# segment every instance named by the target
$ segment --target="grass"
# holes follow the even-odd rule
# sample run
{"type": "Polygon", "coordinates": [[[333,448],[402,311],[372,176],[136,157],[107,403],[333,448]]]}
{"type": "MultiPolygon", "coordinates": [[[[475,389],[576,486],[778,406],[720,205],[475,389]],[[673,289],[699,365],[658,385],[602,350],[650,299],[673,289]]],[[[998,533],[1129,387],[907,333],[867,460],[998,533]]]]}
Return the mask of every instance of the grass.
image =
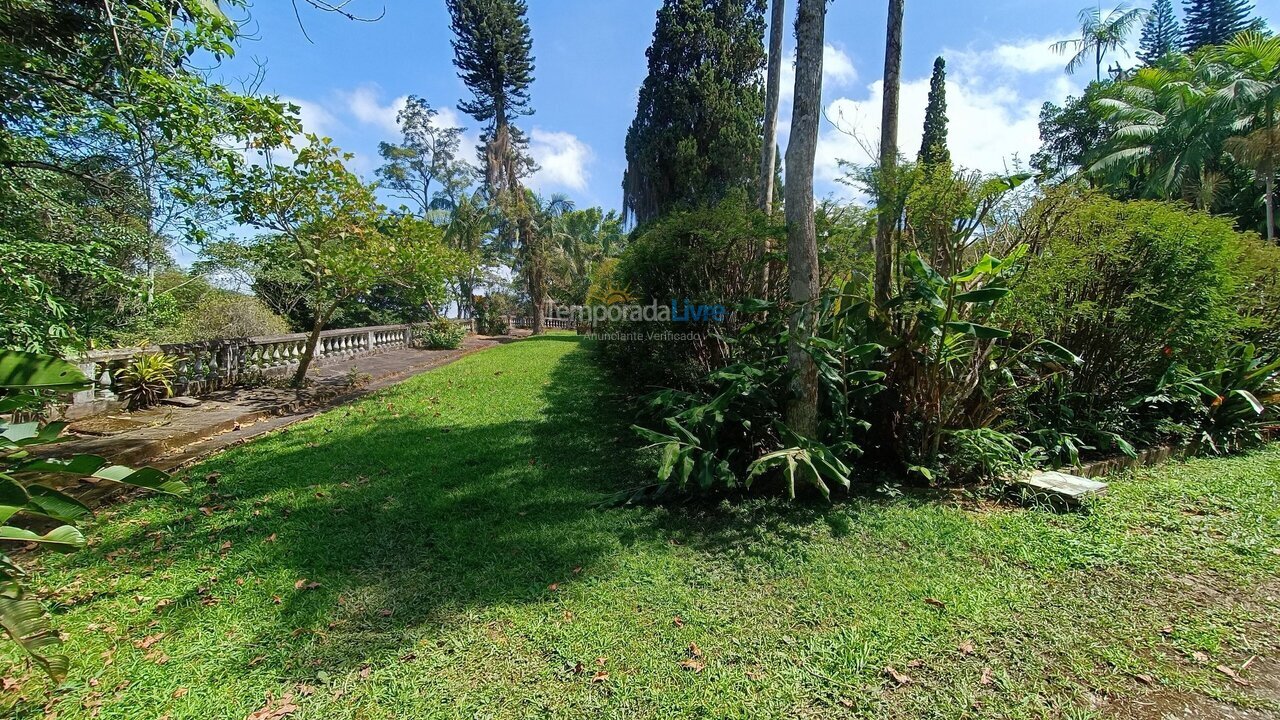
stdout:
{"type": "Polygon", "coordinates": [[[55,693],[6,646],[0,664],[19,687],[0,694],[0,711],[12,717],[41,717],[47,708],[60,718],[244,718],[263,708],[297,707],[292,718],[637,717],[1087,718],[1104,716],[1120,701],[1164,687],[1264,706],[1269,701],[1214,670],[1276,649],[1280,568],[1280,450],[1166,466],[1119,480],[1088,512],[1071,515],[936,498],[854,498],[836,504],[789,507],[776,502],[603,509],[594,506],[617,488],[641,482],[643,467],[607,386],[577,337],[556,335],[495,348],[218,456],[190,472],[194,497],[142,499],[102,513],[90,529],[92,548],[75,556],[44,556],[38,572],[75,661],[71,681],[55,693]],[[901,686],[884,671],[888,665],[911,681],[901,686]]]}

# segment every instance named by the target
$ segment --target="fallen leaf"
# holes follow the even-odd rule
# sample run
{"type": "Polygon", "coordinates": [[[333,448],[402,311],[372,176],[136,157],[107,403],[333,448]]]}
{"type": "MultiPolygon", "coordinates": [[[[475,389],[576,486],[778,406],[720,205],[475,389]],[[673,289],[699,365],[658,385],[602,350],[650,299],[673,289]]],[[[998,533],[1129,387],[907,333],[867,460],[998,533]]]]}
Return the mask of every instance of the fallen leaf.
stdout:
{"type": "Polygon", "coordinates": [[[846,708],[852,709],[856,704],[849,698],[842,697],[838,700],[838,704],[846,708]]]}
{"type": "Polygon", "coordinates": [[[173,691],[172,696],[175,700],[183,697],[189,692],[188,688],[184,687],[180,687],[173,691]]]}
{"type": "Polygon", "coordinates": [[[198,509],[203,515],[208,516],[212,516],[213,512],[212,508],[205,506],[203,506],[198,509]]]}
{"type": "Polygon", "coordinates": [[[900,672],[891,666],[886,666],[884,670],[885,674],[900,686],[910,684],[912,681],[912,677],[900,672]]]}
{"type": "Polygon", "coordinates": [[[1192,654],[1192,659],[1199,663],[1207,663],[1209,660],[1209,656],[1205,653],[1201,651],[1194,651],[1192,654]]]}
{"type": "Polygon", "coordinates": [[[553,591],[557,591],[559,587],[559,583],[550,583],[552,584],[548,585],[548,590],[553,591]]]}
{"type": "Polygon", "coordinates": [[[9,677],[0,678],[0,691],[9,692],[17,689],[21,687],[21,684],[13,678],[9,677]]]}
{"type": "Polygon", "coordinates": [[[673,623],[677,628],[681,628],[684,626],[684,622],[681,617],[677,615],[673,619],[673,623]]]}
{"type": "Polygon", "coordinates": [[[216,484],[222,475],[222,473],[218,472],[209,472],[205,477],[206,482],[210,484],[216,484]]]}
{"type": "Polygon", "coordinates": [[[392,610],[388,609],[382,609],[379,614],[383,617],[392,617],[392,610]]]}
{"type": "Polygon", "coordinates": [[[983,667],[979,681],[979,685],[986,686],[991,685],[993,681],[992,671],[991,671],[990,667],[983,667]]]}
{"type": "Polygon", "coordinates": [[[581,573],[582,572],[582,568],[581,566],[577,566],[573,568],[572,572],[576,575],[581,573]]]}
{"type": "Polygon", "coordinates": [[[160,633],[148,636],[134,643],[135,647],[139,649],[148,649],[165,637],[165,633],[160,633]]]}
{"type": "Polygon", "coordinates": [[[945,610],[946,604],[941,601],[931,597],[927,597],[922,601],[931,606],[941,610],[945,610]]]}
{"type": "Polygon", "coordinates": [[[609,674],[602,670],[597,672],[592,676],[591,681],[593,683],[602,683],[609,679],[609,674]]]}
{"type": "Polygon", "coordinates": [[[371,672],[371,667],[368,665],[364,665],[359,670],[358,674],[361,679],[366,679],[370,676],[371,672]]]}
{"type": "Polygon", "coordinates": [[[763,675],[759,670],[756,669],[746,670],[745,674],[748,679],[754,681],[758,681],[762,679],[763,675]]]}
{"type": "Polygon", "coordinates": [[[586,670],[582,662],[578,661],[570,668],[573,673],[578,675],[582,674],[586,670]]]}
{"type": "Polygon", "coordinates": [[[691,643],[688,647],[688,651],[692,657],[697,658],[701,658],[703,654],[699,646],[695,643],[691,643]]]}
{"type": "Polygon", "coordinates": [[[265,655],[259,655],[250,660],[247,667],[254,667],[265,659],[265,655]]]}
{"type": "Polygon", "coordinates": [[[220,552],[229,552],[232,548],[232,541],[225,541],[220,547],[220,552]]]}
{"type": "Polygon", "coordinates": [[[298,708],[292,701],[292,695],[287,693],[277,701],[269,694],[263,707],[247,716],[245,720],[279,720],[297,712],[298,708]]]}
{"type": "Polygon", "coordinates": [[[274,543],[277,539],[277,534],[275,533],[270,534],[265,540],[265,542],[274,543]]]}
{"type": "Polygon", "coordinates": [[[274,604],[278,605],[282,603],[282,598],[278,595],[274,595],[272,599],[273,604],[274,604]]]}
{"type": "Polygon", "coordinates": [[[1214,669],[1230,678],[1235,682],[1241,685],[1247,686],[1251,683],[1240,678],[1235,670],[1225,665],[1217,665],[1214,669]]]}
{"type": "Polygon", "coordinates": [[[1155,679],[1151,675],[1143,674],[1139,674],[1134,676],[1136,680],[1137,680],[1143,684],[1150,686],[1155,684],[1155,679]]]}
{"type": "Polygon", "coordinates": [[[912,669],[919,668],[923,666],[923,661],[918,659],[913,659],[907,663],[907,667],[912,669]]]}
{"type": "Polygon", "coordinates": [[[1165,626],[1160,629],[1159,632],[1162,635],[1171,635],[1174,631],[1174,627],[1170,625],[1169,626],[1165,626]]]}
{"type": "Polygon", "coordinates": [[[310,582],[305,578],[301,578],[295,582],[295,590],[313,590],[322,586],[319,582],[310,582]]]}
{"type": "Polygon", "coordinates": [[[316,692],[316,687],[306,684],[300,684],[297,691],[299,695],[304,697],[312,695],[316,692]]]}
{"type": "Polygon", "coordinates": [[[700,673],[705,667],[705,663],[695,658],[683,660],[680,664],[682,669],[700,673]]]}
{"type": "Polygon", "coordinates": [[[595,664],[600,667],[602,667],[606,665],[609,659],[605,656],[598,656],[595,660],[595,664]]]}
{"type": "Polygon", "coordinates": [[[963,655],[968,656],[975,654],[975,647],[972,642],[966,640],[959,645],[958,648],[959,652],[963,655]]]}

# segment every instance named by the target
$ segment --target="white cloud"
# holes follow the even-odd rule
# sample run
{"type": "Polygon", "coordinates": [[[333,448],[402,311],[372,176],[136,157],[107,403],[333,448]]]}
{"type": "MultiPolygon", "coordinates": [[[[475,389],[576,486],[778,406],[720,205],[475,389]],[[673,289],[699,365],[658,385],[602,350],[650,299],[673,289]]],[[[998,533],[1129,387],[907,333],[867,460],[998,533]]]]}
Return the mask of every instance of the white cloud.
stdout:
{"type": "Polygon", "coordinates": [[[540,169],[532,178],[531,184],[539,189],[556,187],[580,191],[586,190],[590,175],[587,167],[595,158],[595,154],[591,147],[571,133],[550,131],[535,128],[531,131],[529,150],[540,169]]]}
{"type": "Polygon", "coordinates": [[[331,135],[340,124],[335,116],[320,104],[294,97],[282,97],[281,99],[284,103],[298,106],[299,114],[303,127],[303,132],[326,136],[331,135]]]}
{"type": "MultiPolygon", "coordinates": [[[[823,86],[824,94],[831,90],[846,87],[857,81],[858,73],[850,57],[842,50],[830,44],[824,44],[823,63],[823,86]]],[[[793,49],[783,57],[780,78],[780,118],[790,118],[791,106],[794,93],[795,75],[795,54],[793,49]]]]}
{"type": "Polygon", "coordinates": [[[372,126],[389,136],[398,136],[399,128],[396,118],[407,102],[407,96],[401,96],[394,99],[387,105],[383,105],[380,100],[381,93],[376,85],[363,85],[350,92],[339,92],[348,112],[363,124],[372,126]]]}
{"type": "Polygon", "coordinates": [[[948,51],[945,55],[949,65],[968,75],[1021,74],[1062,73],[1069,59],[1070,55],[1053,52],[1051,44],[1071,35],[1065,32],[1040,38],[1030,38],[981,50],[968,49],[961,51],[948,51]]]}

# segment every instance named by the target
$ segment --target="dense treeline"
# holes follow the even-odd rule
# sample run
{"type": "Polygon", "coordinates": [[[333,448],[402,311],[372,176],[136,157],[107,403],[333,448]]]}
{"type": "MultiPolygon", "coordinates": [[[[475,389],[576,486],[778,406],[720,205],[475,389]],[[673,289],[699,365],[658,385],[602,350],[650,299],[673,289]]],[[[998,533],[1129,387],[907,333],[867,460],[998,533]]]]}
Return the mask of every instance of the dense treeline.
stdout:
{"type": "MultiPolygon", "coordinates": [[[[657,451],[658,487],[739,489],[774,478],[786,488],[848,486],[851,478],[911,477],[932,482],[1007,477],[1029,467],[1074,465],[1084,458],[1168,443],[1226,453],[1259,441],[1273,416],[1277,395],[1280,249],[1274,243],[1275,103],[1280,97],[1280,42],[1266,33],[1244,2],[1189,1],[1186,33],[1166,0],[1151,9],[1083,10],[1080,37],[1054,46],[1069,54],[1068,73],[1085,66],[1096,76],[1081,99],[1043,111],[1043,147],[1032,162],[1038,175],[989,176],[953,166],[947,146],[945,59],[935,62],[922,143],[913,163],[895,152],[871,168],[846,165],[847,181],[865,189],[872,207],[820,202],[815,213],[820,292],[814,300],[796,304],[792,207],[766,213],[751,206],[758,180],[745,174],[733,192],[702,192],[674,207],[651,206],[605,284],[627,288],[643,302],[727,306],[728,317],[673,318],[661,326],[627,317],[602,326],[601,356],[639,394],[640,433],[657,451]],[[794,360],[797,341],[816,368],[817,424],[803,429],[793,411],[809,381],[794,360]],[[1143,67],[1104,72],[1140,26],[1143,67]]],[[[662,19],[682,2],[665,4],[649,58],[689,40],[671,36],[662,19]]],[[[665,175],[629,154],[628,189],[665,175]]],[[[886,68],[897,68],[901,26],[890,5],[886,68]]],[[[761,32],[737,37],[736,57],[753,58],[763,50],[761,32]]],[[[673,127],[692,125],[677,104],[663,108],[673,127]]],[[[747,155],[759,147],[755,136],[741,138],[730,156],[747,155]]],[[[737,91],[755,97],[755,78],[739,82],[737,91]]],[[[633,130],[650,114],[643,97],[633,130]]],[[[738,8],[743,23],[756,17],[757,8],[738,8]]],[[[665,76],[651,64],[650,84],[665,76]]]]}

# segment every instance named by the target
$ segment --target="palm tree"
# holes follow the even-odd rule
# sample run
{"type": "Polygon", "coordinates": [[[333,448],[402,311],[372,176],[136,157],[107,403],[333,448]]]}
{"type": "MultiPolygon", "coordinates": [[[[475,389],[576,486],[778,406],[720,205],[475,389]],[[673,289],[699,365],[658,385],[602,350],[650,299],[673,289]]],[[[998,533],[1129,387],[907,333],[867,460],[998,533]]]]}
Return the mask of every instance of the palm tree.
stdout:
{"type": "Polygon", "coordinates": [[[472,193],[460,195],[449,209],[449,221],[445,231],[445,239],[449,246],[464,253],[471,259],[466,270],[455,281],[460,312],[465,317],[472,316],[474,292],[480,281],[477,271],[482,266],[487,242],[500,225],[500,219],[489,204],[485,203],[482,191],[478,190],[472,193]]]}
{"type": "Polygon", "coordinates": [[[1218,169],[1225,139],[1230,135],[1233,122],[1228,106],[1209,87],[1210,68],[1206,64],[1194,69],[1186,65],[1176,68],[1145,67],[1137,71],[1131,80],[1119,85],[1112,96],[1101,99],[1096,104],[1104,117],[1116,130],[1088,171],[1095,173],[1125,173],[1136,176],[1145,195],[1163,199],[1181,197],[1204,209],[1211,206],[1215,188],[1220,188],[1218,169]]]}
{"type": "Polygon", "coordinates": [[[1066,72],[1071,75],[1088,60],[1095,62],[1096,80],[1100,81],[1104,58],[1108,53],[1120,51],[1129,56],[1124,44],[1129,34],[1146,18],[1147,10],[1140,8],[1129,8],[1127,4],[1122,3],[1103,17],[1101,7],[1082,9],[1079,14],[1080,37],[1057,42],[1050,46],[1053,51],[1061,54],[1074,52],[1066,67],[1066,72]]]}
{"type": "Polygon", "coordinates": [[[540,335],[543,327],[546,280],[552,256],[551,249],[561,242],[564,231],[563,217],[575,207],[573,201],[563,194],[555,194],[545,199],[526,189],[526,213],[519,262],[521,271],[526,277],[533,313],[533,332],[540,335]]]}
{"type": "Polygon", "coordinates": [[[1227,80],[1215,96],[1229,105],[1236,115],[1234,126],[1240,134],[1227,140],[1224,148],[1237,162],[1251,170],[1265,188],[1266,232],[1268,240],[1275,241],[1274,183],[1277,164],[1280,160],[1280,132],[1276,120],[1277,106],[1280,102],[1280,39],[1251,31],[1242,34],[1226,45],[1212,51],[1210,58],[1216,71],[1227,80]]]}

